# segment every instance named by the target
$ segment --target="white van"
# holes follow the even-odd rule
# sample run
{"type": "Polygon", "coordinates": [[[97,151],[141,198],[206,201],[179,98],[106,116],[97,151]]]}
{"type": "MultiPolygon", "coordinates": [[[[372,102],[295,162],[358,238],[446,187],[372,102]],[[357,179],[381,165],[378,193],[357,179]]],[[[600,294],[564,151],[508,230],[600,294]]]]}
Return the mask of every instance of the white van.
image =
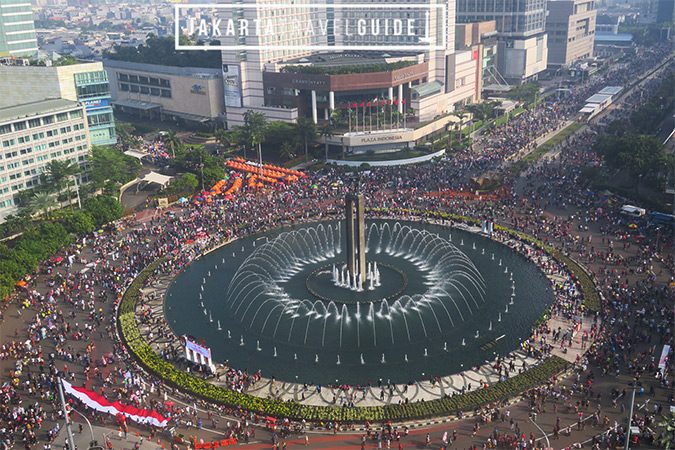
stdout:
{"type": "Polygon", "coordinates": [[[623,205],[620,212],[621,214],[633,217],[640,217],[645,215],[646,214],[646,210],[632,205],[623,205]]]}

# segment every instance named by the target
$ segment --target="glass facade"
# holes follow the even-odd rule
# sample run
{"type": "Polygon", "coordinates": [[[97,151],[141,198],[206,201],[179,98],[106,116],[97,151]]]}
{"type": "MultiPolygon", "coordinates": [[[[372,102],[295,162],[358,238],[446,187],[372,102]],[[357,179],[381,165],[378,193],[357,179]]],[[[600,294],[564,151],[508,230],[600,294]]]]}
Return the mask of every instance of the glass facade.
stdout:
{"type": "Polygon", "coordinates": [[[37,40],[31,6],[30,2],[25,0],[2,0],[0,3],[0,56],[6,56],[10,55],[21,56],[32,56],[38,49],[37,40]]]}
{"type": "Polygon", "coordinates": [[[107,73],[104,69],[99,71],[85,72],[74,74],[74,79],[77,95],[77,99],[86,105],[86,111],[89,129],[90,140],[92,145],[110,145],[116,143],[115,123],[114,122],[112,108],[110,101],[111,96],[107,73]]]}

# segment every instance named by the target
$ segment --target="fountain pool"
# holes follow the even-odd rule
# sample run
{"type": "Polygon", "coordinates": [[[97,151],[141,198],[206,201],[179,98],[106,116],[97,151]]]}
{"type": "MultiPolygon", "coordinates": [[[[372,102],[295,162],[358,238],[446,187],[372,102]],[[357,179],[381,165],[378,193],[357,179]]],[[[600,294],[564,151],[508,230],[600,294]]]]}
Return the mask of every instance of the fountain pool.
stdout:
{"type": "Polygon", "coordinates": [[[166,295],[165,314],[176,335],[189,334],[206,340],[216,362],[228,361],[228,366],[257,371],[280,380],[323,384],[334,383],[363,384],[381,379],[399,383],[423,378],[422,373],[444,376],[485,362],[517,348],[520,340],[527,338],[532,325],[554,299],[550,283],[542,272],[527,258],[485,237],[457,229],[414,222],[372,220],[366,221],[366,280],[350,277],[344,263],[345,235],[342,222],[334,221],[284,228],[239,240],[193,262],[177,277],[166,295]],[[508,267],[507,274],[496,260],[508,267]]]}

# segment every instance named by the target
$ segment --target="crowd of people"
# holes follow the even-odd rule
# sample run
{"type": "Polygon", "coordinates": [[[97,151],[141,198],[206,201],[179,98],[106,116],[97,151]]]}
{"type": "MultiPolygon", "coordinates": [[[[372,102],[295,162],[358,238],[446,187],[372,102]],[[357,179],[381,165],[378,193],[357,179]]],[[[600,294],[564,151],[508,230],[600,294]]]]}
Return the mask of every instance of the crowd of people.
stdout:
{"type": "MultiPolygon", "coordinates": [[[[504,184],[509,187],[498,201],[484,202],[458,198],[432,197],[423,194],[450,189],[468,189],[472,177],[487,170],[506,170],[520,150],[534,148],[537,137],[559,128],[564,121],[573,118],[586,98],[609,84],[626,86],[670,57],[674,45],[669,41],[645,50],[575,88],[568,96],[541,108],[528,110],[478,140],[474,147],[436,163],[406,167],[377,168],[360,177],[359,186],[374,214],[398,215],[443,212],[490,220],[533,236],[588,266],[603,297],[602,309],[583,339],[589,343],[585,375],[580,374],[570,388],[557,379],[526,394],[533,414],[552,411],[579,415],[581,425],[590,419],[600,435],[607,427],[599,405],[601,393],[593,389],[594,374],[656,378],[659,390],[673,388],[659,363],[659,352],[665,344],[673,345],[672,306],[673,252],[669,233],[658,234],[646,226],[647,238],[637,241],[616,208],[591,190],[579,173],[598,157],[592,151],[592,142],[610,121],[604,118],[569,137],[556,149],[558,156],[530,165],[524,177],[504,171],[504,184]]],[[[237,237],[307,220],[338,216],[342,207],[340,199],[353,188],[340,168],[332,168],[320,176],[263,194],[239,195],[233,200],[177,207],[140,225],[131,218],[64,249],[60,265],[44,264],[22,292],[3,303],[4,320],[10,315],[23,324],[0,348],[0,361],[11,361],[9,380],[0,391],[0,450],[9,449],[19,441],[29,450],[39,443],[54,440],[60,416],[55,376],[63,377],[113,400],[121,400],[169,415],[176,426],[199,429],[205,421],[228,436],[249,439],[259,418],[255,413],[211,405],[178,392],[142,371],[116,337],[114,308],[127,287],[145,266],[164,255],[173,256],[161,264],[156,274],[175,275],[205,250],[237,237]],[[167,401],[168,395],[189,405],[182,407],[167,401]],[[215,415],[232,418],[219,425],[215,415]]],[[[579,286],[558,262],[544,257],[542,250],[513,241],[514,248],[526,254],[548,273],[568,278],[555,285],[556,301],[551,307],[552,314],[572,318],[588,315],[579,286]]],[[[484,444],[494,448],[531,449],[540,444],[512,423],[509,431],[491,433],[484,444]]],[[[571,330],[551,330],[546,322],[539,326],[526,348],[543,355],[570,338],[571,330]]],[[[671,61],[659,70],[661,74],[627,97],[631,108],[636,108],[660,87],[658,81],[675,69],[671,61]]],[[[242,392],[259,379],[262,373],[233,369],[226,375],[228,386],[242,392]]],[[[635,422],[643,431],[653,426],[653,417],[672,404],[672,394],[668,401],[636,413],[635,422]]],[[[597,448],[607,448],[622,438],[625,424],[617,424],[592,443],[597,448]]],[[[485,409],[488,418],[506,421],[501,404],[485,409]]],[[[146,149],[168,159],[166,148],[154,142],[146,149]]],[[[169,329],[147,313],[141,320],[169,329]]],[[[626,108],[613,111],[614,118],[626,120],[626,108]]],[[[99,422],[113,426],[114,419],[95,415],[99,422]]],[[[72,406],[87,414],[87,408],[70,399],[72,406]]],[[[551,432],[556,436],[569,431],[556,426],[551,432]]],[[[666,364],[672,371],[672,349],[666,364]]],[[[515,370],[504,361],[503,371],[515,370]]],[[[497,232],[494,238],[508,240],[497,232]]]]}

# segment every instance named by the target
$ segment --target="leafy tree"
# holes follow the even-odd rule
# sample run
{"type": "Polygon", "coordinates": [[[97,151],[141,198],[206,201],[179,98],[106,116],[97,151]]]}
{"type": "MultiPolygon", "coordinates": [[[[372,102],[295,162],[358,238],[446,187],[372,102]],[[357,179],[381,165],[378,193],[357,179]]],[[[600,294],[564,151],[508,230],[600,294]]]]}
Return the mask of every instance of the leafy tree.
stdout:
{"type": "Polygon", "coordinates": [[[466,107],[473,115],[476,119],[481,121],[485,121],[489,120],[494,117],[495,112],[495,108],[501,105],[501,101],[493,101],[491,102],[487,102],[477,103],[471,104],[466,107]]]}
{"type": "Polygon", "coordinates": [[[77,212],[66,218],[66,229],[71,233],[78,235],[83,235],[92,232],[95,228],[91,216],[87,214],[81,212],[77,212]]]}
{"type": "Polygon", "coordinates": [[[137,159],[127,155],[113,148],[93,146],[91,150],[91,167],[92,181],[95,187],[100,188],[105,187],[107,192],[114,193],[118,189],[118,185],[122,185],[136,178],[138,170],[141,168],[141,164],[137,159]]]}
{"type": "Polygon", "coordinates": [[[95,227],[98,228],[108,223],[121,218],[124,208],[115,198],[107,196],[101,196],[88,199],[85,203],[84,208],[84,212],[90,216],[95,227]]]}
{"type": "Polygon", "coordinates": [[[268,124],[266,132],[266,138],[264,144],[265,151],[273,152],[282,156],[281,146],[288,141],[292,147],[296,147],[299,139],[292,124],[284,121],[273,121],[268,124]]]}
{"type": "MultiPolygon", "coordinates": [[[[106,59],[119,60],[123,61],[184,67],[196,67],[217,68],[221,68],[221,59],[220,52],[212,52],[176,51],[173,38],[152,36],[147,38],[146,43],[137,47],[116,45],[114,46],[113,51],[104,51],[102,56],[106,59]]],[[[181,45],[193,45],[193,43],[187,36],[181,35],[179,38],[181,45]]]]}
{"type": "Polygon", "coordinates": [[[656,440],[663,448],[667,450],[671,449],[675,449],[675,412],[670,412],[663,415],[661,419],[657,424],[658,437],[656,440]]]}
{"type": "Polygon", "coordinates": [[[219,181],[224,178],[225,174],[224,166],[220,165],[209,165],[204,166],[202,173],[203,173],[204,185],[208,189],[219,181]]]}
{"type": "Polygon", "coordinates": [[[295,130],[298,136],[304,141],[305,157],[308,158],[308,143],[316,140],[317,135],[317,131],[314,122],[309,119],[305,117],[300,117],[295,125],[295,130]]]}
{"type": "Polygon", "coordinates": [[[622,136],[610,135],[604,135],[599,137],[594,145],[594,150],[604,158],[608,167],[615,170],[627,170],[635,177],[639,178],[644,176],[666,174],[670,167],[663,146],[656,137],[634,134],[627,134],[622,136]]]}
{"type": "Polygon", "coordinates": [[[519,85],[515,86],[510,90],[506,93],[506,97],[512,99],[519,101],[528,103],[532,103],[541,89],[540,83],[533,82],[535,83],[527,83],[523,85],[519,85]]]}
{"type": "Polygon", "coordinates": [[[610,122],[607,127],[605,131],[606,134],[620,137],[626,133],[627,129],[625,122],[619,120],[615,120],[610,122]]]}

